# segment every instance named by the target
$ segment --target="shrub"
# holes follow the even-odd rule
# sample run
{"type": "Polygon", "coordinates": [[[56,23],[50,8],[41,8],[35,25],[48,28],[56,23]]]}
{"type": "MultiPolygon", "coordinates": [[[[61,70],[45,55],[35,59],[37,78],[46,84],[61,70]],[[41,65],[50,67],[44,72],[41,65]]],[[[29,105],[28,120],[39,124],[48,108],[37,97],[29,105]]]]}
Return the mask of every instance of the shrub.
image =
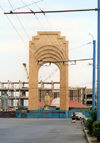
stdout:
{"type": "Polygon", "coordinates": [[[90,132],[88,133],[92,134],[93,128],[92,129],[93,121],[94,123],[97,119],[97,110],[91,110],[89,111],[90,117],[85,123],[86,129],[90,132]]]}
{"type": "Polygon", "coordinates": [[[93,135],[95,135],[96,136],[98,141],[100,141],[100,121],[95,121],[93,124],[93,135]]]}
{"type": "Polygon", "coordinates": [[[89,111],[90,115],[90,116],[93,120],[94,121],[98,120],[97,119],[97,110],[91,110],[89,111]]]}
{"type": "Polygon", "coordinates": [[[94,119],[91,118],[87,119],[87,120],[85,124],[86,128],[89,132],[89,134],[92,134],[92,128],[93,120],[94,119]]]}

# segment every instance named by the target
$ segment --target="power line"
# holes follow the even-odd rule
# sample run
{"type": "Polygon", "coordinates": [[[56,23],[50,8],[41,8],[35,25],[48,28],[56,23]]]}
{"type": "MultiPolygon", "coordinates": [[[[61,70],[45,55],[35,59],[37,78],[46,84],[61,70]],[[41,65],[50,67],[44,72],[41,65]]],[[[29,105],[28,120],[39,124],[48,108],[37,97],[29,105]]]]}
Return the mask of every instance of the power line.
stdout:
{"type": "Polygon", "coordinates": [[[40,10],[43,14],[46,19],[47,22],[51,25],[49,21],[48,20],[48,19],[43,10],[39,7],[37,3],[34,4],[40,9],[40,10]]]}
{"type": "MultiPolygon", "coordinates": [[[[42,24],[40,20],[36,15],[32,9],[29,8],[31,7],[27,6],[27,4],[22,0],[21,1],[25,6],[26,4],[26,6],[34,15],[36,19],[42,28],[42,29],[46,29],[45,28],[42,24]]],[[[45,39],[49,41],[48,42],[52,43],[52,41],[48,38],[47,38],[45,39]]],[[[36,4],[37,7],[42,11],[43,11],[40,7],[36,4]]],[[[43,15],[45,16],[44,13],[43,15]]],[[[48,35],[46,36],[48,37],[48,35]]]]}
{"type": "MultiPolygon", "coordinates": [[[[16,32],[19,37],[24,44],[26,48],[26,44],[22,37],[16,28],[13,23],[7,15],[6,16],[9,22],[13,28],[16,32]]],[[[0,6],[0,7],[4,13],[4,9],[0,6]]]]}
{"type": "MultiPolygon", "coordinates": [[[[22,0],[20,1],[32,12],[39,23],[41,25],[42,25],[39,19],[35,14],[33,10],[29,8],[29,6],[22,0]]],[[[44,12],[37,4],[36,2],[35,4],[41,11],[45,17],[47,22],[51,25],[48,20],[44,12]]],[[[14,10],[12,6],[10,2],[10,6],[11,5],[13,12],[14,10]]],[[[59,41],[58,40],[57,38],[58,43],[60,44],[58,45],[61,45],[59,41]]],[[[44,28],[43,25],[42,28],[44,28]]],[[[10,0],[8,0],[8,1],[9,1],[10,0]]],[[[11,12],[12,12],[12,11],[11,10],[11,12]]],[[[17,16],[17,15],[16,14],[16,16],[17,16]]],[[[49,40],[50,42],[50,39],[49,40]]],[[[51,42],[52,44],[52,41],[51,42]]]]}
{"type": "MultiPolygon", "coordinates": [[[[30,14],[34,13],[34,15],[37,13],[42,13],[45,17],[47,21],[48,21],[47,17],[46,17],[45,13],[54,13],[67,12],[74,12],[87,11],[95,11],[100,10],[96,8],[94,9],[83,9],[69,10],[64,10],[50,11],[45,11],[41,9],[38,5],[39,4],[36,4],[37,6],[40,10],[41,11],[32,11],[31,9],[31,12],[14,12],[10,11],[10,13],[5,12],[4,14],[16,14],[14,13],[21,14],[30,14]]],[[[86,46],[84,45],[83,45],[79,47],[76,47],[79,48],[83,46],[86,46]]],[[[92,43],[86,43],[86,45],[90,44],[92,43]]],[[[76,48],[72,48],[74,49],[70,49],[72,50],[76,49],[76,48]]],[[[48,23],[49,23],[50,22],[48,22],[48,23]]]]}
{"type": "Polygon", "coordinates": [[[59,13],[72,12],[80,12],[91,11],[95,11],[100,10],[100,9],[96,8],[92,9],[81,9],[67,10],[60,10],[46,11],[40,11],[28,12],[30,11],[24,12],[16,12],[12,11],[8,12],[4,12],[4,14],[30,14],[35,13],[33,14],[38,14],[43,13],[41,14],[50,13],[59,13]]]}
{"type": "Polygon", "coordinates": [[[44,80],[45,81],[49,79],[50,77],[51,79],[51,75],[52,77],[58,70],[59,69],[55,69],[54,71],[47,76],[44,80]]]}
{"type": "Polygon", "coordinates": [[[93,60],[93,58],[90,58],[86,59],[80,59],[70,60],[67,62],[77,61],[75,62],[80,61],[84,61],[93,60]]]}
{"type": "MultiPolygon", "coordinates": [[[[42,12],[48,24],[52,27],[51,23],[49,21],[47,16],[37,3],[35,4],[40,10],[42,12]]],[[[58,42],[60,46],[59,40],[58,42]]],[[[57,39],[58,40],[58,39],[57,39]]]]}
{"type": "MultiPolygon", "coordinates": [[[[22,3],[27,6],[27,8],[32,12],[39,23],[42,27],[44,30],[44,27],[41,23],[38,17],[37,17],[32,9],[30,9],[29,5],[28,7],[27,4],[22,0],[21,1],[22,3]]],[[[44,12],[43,14],[46,19],[47,22],[51,25],[48,20],[44,12]]],[[[42,12],[44,11],[36,4],[38,3],[35,3],[35,4],[42,12]]],[[[51,44],[53,42],[49,39],[46,40],[50,41],[51,44]]],[[[60,41],[59,43],[58,39],[57,38],[57,40],[58,42],[61,47],[60,41]]],[[[47,36],[48,36],[48,35],[47,34],[47,36]]]]}
{"type": "Polygon", "coordinates": [[[28,6],[30,6],[34,4],[36,4],[42,1],[45,1],[43,0],[38,0],[40,1],[33,2],[28,4],[21,7],[19,7],[15,9],[14,10],[14,11],[20,9],[24,8],[28,6]]]}
{"type": "MultiPolygon", "coordinates": [[[[23,24],[19,18],[18,15],[15,14],[17,19],[18,19],[18,21],[20,24],[22,28],[28,39],[29,39],[29,35],[26,30],[23,24]]],[[[14,12],[14,9],[10,1],[11,0],[8,0],[8,2],[14,12]]]]}
{"type": "Polygon", "coordinates": [[[45,63],[63,63],[63,64],[67,62],[67,63],[70,62],[78,62],[76,61],[80,62],[85,61],[93,60],[93,58],[90,58],[86,59],[79,59],[69,60],[57,61],[48,61],[42,60],[38,60],[38,63],[42,63],[40,62],[45,63]]]}
{"type": "MultiPolygon", "coordinates": [[[[48,24],[52,27],[52,26],[47,17],[45,13],[44,12],[36,2],[35,4],[43,14],[48,24]]],[[[61,44],[58,39],[57,40],[60,47],[61,45],[61,44]]],[[[51,42],[49,38],[49,40],[52,44],[52,40],[51,42]]],[[[24,0],[22,0],[22,1],[23,1],[24,0]]],[[[47,36],[48,36],[48,35],[47,34],[47,36]]]]}
{"type": "Polygon", "coordinates": [[[35,14],[33,10],[29,8],[29,6],[22,0],[21,1],[30,11],[30,13],[31,11],[33,15],[34,13],[35,18],[36,18],[40,25],[42,25],[39,19],[35,14]]]}
{"type": "MultiPolygon", "coordinates": [[[[45,13],[44,12],[36,2],[35,5],[39,8],[42,13],[43,11],[43,14],[48,24],[52,27],[51,23],[49,21],[45,13]]],[[[58,39],[57,40],[59,45],[61,46],[61,45],[58,39]]],[[[52,44],[52,41],[51,42],[52,44]]]]}
{"type": "Polygon", "coordinates": [[[79,48],[83,47],[87,45],[92,44],[92,42],[88,42],[86,43],[81,45],[75,48],[69,49],[71,52],[71,50],[75,50],[79,48]]]}

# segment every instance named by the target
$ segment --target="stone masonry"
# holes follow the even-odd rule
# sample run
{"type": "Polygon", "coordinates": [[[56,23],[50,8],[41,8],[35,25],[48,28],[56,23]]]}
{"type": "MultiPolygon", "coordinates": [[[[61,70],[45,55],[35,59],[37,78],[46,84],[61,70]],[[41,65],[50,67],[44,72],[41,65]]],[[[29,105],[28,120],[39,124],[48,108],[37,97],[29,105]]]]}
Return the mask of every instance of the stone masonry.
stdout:
{"type": "Polygon", "coordinates": [[[69,108],[68,83],[68,63],[63,61],[67,61],[68,59],[68,41],[66,41],[64,36],[60,36],[60,32],[38,32],[37,35],[32,37],[32,41],[30,41],[29,46],[29,110],[38,110],[39,97],[38,92],[38,73],[39,69],[43,64],[48,63],[54,63],[59,67],[60,71],[60,106],[60,110],[68,110],[69,108]]]}

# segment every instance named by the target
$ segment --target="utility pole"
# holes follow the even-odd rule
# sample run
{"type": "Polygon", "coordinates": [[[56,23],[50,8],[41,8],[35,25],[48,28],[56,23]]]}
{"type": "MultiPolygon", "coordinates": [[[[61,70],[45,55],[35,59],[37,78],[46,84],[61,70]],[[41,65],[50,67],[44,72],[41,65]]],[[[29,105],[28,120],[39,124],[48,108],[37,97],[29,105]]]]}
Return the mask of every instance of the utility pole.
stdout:
{"type": "Polygon", "coordinates": [[[93,90],[92,88],[93,91],[92,92],[92,109],[95,110],[95,77],[96,63],[96,42],[97,41],[93,40],[93,79],[92,83],[93,81],[92,86],[93,90]]]}
{"type": "Polygon", "coordinates": [[[100,9],[99,11],[100,5],[100,0],[98,0],[98,48],[97,61],[97,120],[100,120],[100,9]]]}
{"type": "Polygon", "coordinates": [[[89,34],[92,38],[93,43],[92,41],[93,45],[93,74],[92,77],[93,75],[92,82],[92,110],[95,110],[95,78],[96,64],[96,40],[94,40],[94,36],[90,33],[89,34]]]}

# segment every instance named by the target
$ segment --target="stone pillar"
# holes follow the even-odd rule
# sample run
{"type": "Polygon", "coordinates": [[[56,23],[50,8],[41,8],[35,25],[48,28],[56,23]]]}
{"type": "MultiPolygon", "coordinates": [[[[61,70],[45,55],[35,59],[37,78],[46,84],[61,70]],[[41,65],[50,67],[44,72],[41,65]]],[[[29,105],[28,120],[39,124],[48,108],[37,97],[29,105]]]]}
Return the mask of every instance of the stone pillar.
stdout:
{"type": "Polygon", "coordinates": [[[68,83],[68,66],[65,64],[63,64],[60,71],[60,110],[69,110],[69,96],[68,83]]]}
{"type": "Polygon", "coordinates": [[[30,57],[29,70],[29,110],[38,110],[38,104],[39,100],[38,93],[38,71],[37,62],[36,64],[34,60],[33,63],[31,58],[30,57]]]}

